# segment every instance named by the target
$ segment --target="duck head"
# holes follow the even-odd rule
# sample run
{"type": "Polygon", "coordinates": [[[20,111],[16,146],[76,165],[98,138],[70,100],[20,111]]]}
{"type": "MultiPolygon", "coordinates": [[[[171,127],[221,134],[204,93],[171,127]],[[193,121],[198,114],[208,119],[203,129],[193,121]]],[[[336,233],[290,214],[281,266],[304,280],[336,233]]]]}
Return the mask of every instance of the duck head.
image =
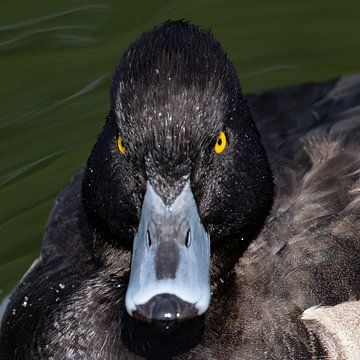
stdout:
{"type": "Polygon", "coordinates": [[[215,292],[221,278],[225,279],[249,241],[261,227],[271,207],[273,195],[273,184],[271,172],[259,135],[241,91],[234,66],[212,34],[182,21],[169,21],[142,36],[128,47],[116,70],[111,87],[111,108],[108,118],[88,161],[83,184],[83,198],[89,220],[105,242],[122,249],[132,249],[130,277],[125,300],[126,310],[130,315],[149,322],[154,321],[186,320],[202,314],[207,310],[211,296],[211,286],[215,292]]]}

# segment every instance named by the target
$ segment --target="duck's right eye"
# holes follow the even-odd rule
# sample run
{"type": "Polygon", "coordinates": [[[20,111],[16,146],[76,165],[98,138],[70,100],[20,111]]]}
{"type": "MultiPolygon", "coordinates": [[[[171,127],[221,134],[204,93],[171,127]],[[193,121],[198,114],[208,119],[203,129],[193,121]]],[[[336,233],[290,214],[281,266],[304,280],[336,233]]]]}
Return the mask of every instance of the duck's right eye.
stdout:
{"type": "Polygon", "coordinates": [[[215,152],[219,154],[223,152],[226,146],[227,141],[226,138],[224,131],[221,131],[215,145],[215,152]]]}
{"type": "Polygon", "coordinates": [[[120,152],[123,154],[125,154],[126,148],[122,137],[119,135],[117,142],[118,147],[120,152]]]}

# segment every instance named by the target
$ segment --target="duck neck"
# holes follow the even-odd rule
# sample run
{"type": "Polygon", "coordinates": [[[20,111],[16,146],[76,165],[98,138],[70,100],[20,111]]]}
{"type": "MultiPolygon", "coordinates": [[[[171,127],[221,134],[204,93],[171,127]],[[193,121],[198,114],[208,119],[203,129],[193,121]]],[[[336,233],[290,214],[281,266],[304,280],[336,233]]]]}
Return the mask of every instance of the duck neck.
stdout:
{"type": "MultiPolygon", "coordinates": [[[[235,286],[234,267],[247,247],[249,239],[253,238],[254,233],[248,231],[240,236],[218,239],[212,246],[212,262],[211,269],[212,301],[209,309],[205,315],[179,324],[168,332],[164,332],[164,328],[158,328],[153,324],[149,324],[139,321],[128,315],[125,309],[124,299],[129,278],[131,259],[131,252],[128,248],[116,246],[112,242],[108,242],[99,236],[94,236],[93,242],[94,246],[93,251],[98,267],[97,273],[91,281],[96,283],[95,289],[99,294],[92,294],[93,302],[100,301],[105,293],[113,304],[110,314],[111,322],[116,330],[113,335],[118,338],[119,346],[123,346],[129,351],[149,359],[156,358],[170,358],[194,348],[206,337],[207,330],[219,328],[215,314],[221,309],[233,309],[233,290],[235,286]],[[239,240],[234,242],[234,238],[239,240]]],[[[88,299],[87,295],[78,297],[88,299]]]]}
{"type": "Polygon", "coordinates": [[[258,229],[249,228],[241,230],[241,233],[232,235],[221,239],[217,239],[212,243],[211,256],[211,284],[213,299],[220,296],[223,296],[223,289],[224,287],[228,288],[233,281],[233,276],[236,265],[250,243],[258,234],[258,229]]]}

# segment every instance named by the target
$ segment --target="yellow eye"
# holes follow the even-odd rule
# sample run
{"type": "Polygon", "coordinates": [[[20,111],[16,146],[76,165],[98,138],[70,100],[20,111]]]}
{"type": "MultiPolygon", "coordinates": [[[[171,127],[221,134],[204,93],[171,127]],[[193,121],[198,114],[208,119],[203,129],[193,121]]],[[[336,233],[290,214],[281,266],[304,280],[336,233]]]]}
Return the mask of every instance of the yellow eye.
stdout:
{"type": "Polygon", "coordinates": [[[223,152],[226,146],[226,141],[227,143],[226,137],[224,131],[221,131],[215,145],[215,152],[219,154],[223,152]]]}
{"type": "Polygon", "coordinates": [[[119,136],[117,142],[118,147],[121,153],[124,154],[125,154],[125,150],[126,150],[123,140],[121,136],[119,136]]]}

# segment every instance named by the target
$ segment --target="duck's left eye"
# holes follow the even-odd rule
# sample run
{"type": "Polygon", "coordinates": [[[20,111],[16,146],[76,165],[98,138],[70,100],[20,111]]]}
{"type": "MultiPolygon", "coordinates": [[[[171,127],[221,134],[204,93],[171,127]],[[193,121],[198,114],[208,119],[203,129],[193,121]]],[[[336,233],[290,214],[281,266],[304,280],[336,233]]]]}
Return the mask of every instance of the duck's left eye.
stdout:
{"type": "Polygon", "coordinates": [[[117,142],[118,146],[119,149],[122,154],[125,154],[126,148],[122,137],[119,135],[117,142]]]}
{"type": "Polygon", "coordinates": [[[219,154],[223,152],[226,146],[227,140],[224,131],[221,131],[215,145],[215,152],[219,154]]]}

